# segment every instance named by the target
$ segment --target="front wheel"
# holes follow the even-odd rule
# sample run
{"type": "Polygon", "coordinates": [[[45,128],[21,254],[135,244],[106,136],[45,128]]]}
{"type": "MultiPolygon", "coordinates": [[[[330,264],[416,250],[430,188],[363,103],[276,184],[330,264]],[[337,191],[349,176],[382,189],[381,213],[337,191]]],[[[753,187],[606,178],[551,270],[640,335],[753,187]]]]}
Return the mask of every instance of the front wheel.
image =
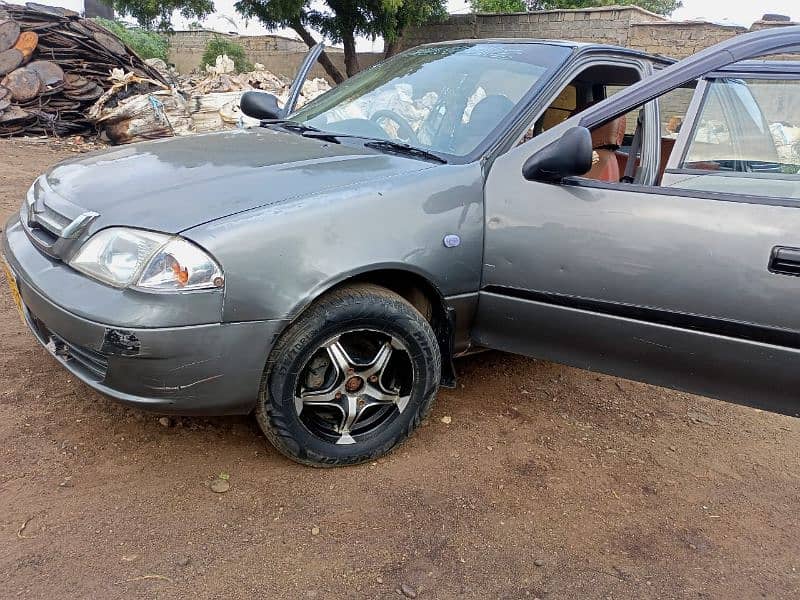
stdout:
{"type": "Polygon", "coordinates": [[[406,300],[384,288],[372,285],[359,285],[341,289],[319,299],[280,337],[269,358],[256,411],[258,421],[266,436],[279,451],[300,463],[322,467],[356,464],[374,459],[386,453],[405,440],[429,412],[440,381],[441,357],[436,337],[428,321],[406,300]]]}

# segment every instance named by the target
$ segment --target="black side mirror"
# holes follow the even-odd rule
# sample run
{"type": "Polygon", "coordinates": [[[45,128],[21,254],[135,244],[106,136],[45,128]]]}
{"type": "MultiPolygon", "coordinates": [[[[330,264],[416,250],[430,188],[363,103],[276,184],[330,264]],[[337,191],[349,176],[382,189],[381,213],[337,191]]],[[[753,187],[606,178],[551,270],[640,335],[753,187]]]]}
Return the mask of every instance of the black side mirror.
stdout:
{"type": "Polygon", "coordinates": [[[241,96],[240,106],[243,113],[248,116],[253,118],[262,120],[283,118],[283,110],[279,107],[277,97],[266,92],[248,91],[241,96]]]}
{"type": "Polygon", "coordinates": [[[584,175],[592,168],[592,157],[593,151],[590,131],[584,127],[572,127],[565,132],[560,139],[549,145],[527,159],[522,168],[522,173],[526,180],[550,183],[558,182],[566,177],[584,175]]]}

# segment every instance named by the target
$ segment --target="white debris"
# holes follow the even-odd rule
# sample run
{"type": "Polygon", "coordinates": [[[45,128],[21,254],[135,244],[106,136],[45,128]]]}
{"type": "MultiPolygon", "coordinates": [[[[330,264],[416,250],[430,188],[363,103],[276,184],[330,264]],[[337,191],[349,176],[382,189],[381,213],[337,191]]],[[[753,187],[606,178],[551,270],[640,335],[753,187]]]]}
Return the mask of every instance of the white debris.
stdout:
{"type": "Polygon", "coordinates": [[[233,73],[235,72],[235,62],[225,54],[218,56],[216,56],[215,65],[206,65],[206,72],[213,75],[219,75],[233,73]]]}
{"type": "MultiPolygon", "coordinates": [[[[142,140],[244,127],[258,126],[259,121],[243,115],[239,106],[242,94],[249,90],[260,90],[274,94],[282,107],[288,97],[291,83],[288,78],[277,75],[263,68],[240,74],[232,73],[232,61],[225,55],[218,57],[215,66],[209,68],[204,76],[193,75],[181,80],[179,89],[165,87],[157,82],[142,79],[121,69],[114,69],[109,78],[113,85],[89,110],[89,117],[112,143],[121,144],[142,140]],[[135,86],[145,81],[163,88],[156,92],[137,94],[135,86]]],[[[297,105],[298,107],[330,89],[330,85],[322,77],[305,81],[297,105]]],[[[162,65],[153,63],[155,69],[162,65]]]]}

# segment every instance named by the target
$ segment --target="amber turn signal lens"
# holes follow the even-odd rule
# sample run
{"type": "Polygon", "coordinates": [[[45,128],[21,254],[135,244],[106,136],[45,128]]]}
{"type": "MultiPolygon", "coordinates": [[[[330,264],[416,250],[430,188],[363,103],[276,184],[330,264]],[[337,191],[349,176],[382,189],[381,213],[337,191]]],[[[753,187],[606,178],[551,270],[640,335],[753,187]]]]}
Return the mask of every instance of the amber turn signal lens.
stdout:
{"type": "Polygon", "coordinates": [[[176,279],[181,286],[186,285],[189,279],[189,274],[187,268],[181,268],[180,264],[175,261],[172,265],[172,269],[176,279]]]}

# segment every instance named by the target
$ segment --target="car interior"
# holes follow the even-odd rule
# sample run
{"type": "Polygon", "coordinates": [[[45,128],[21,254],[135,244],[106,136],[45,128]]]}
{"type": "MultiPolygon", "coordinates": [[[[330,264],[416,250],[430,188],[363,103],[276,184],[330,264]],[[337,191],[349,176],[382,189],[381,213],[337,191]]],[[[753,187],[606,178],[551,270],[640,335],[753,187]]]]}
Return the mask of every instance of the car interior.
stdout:
{"type": "MultiPolygon", "coordinates": [[[[641,79],[636,69],[611,65],[597,65],[583,71],[565,87],[518,143],[523,143],[563,122],[593,105],[619,92],[641,79]]],[[[592,169],[583,177],[606,182],[633,182],[641,153],[641,132],[636,136],[640,111],[636,110],[592,130],[592,145],[595,152],[595,160],[592,169]],[[635,155],[634,163],[629,166],[630,154],[635,155]]],[[[662,113],[659,173],[657,183],[661,181],[669,157],[672,151],[693,91],[694,84],[686,89],[676,91],[666,102],[662,99],[660,103],[662,113]]]]}

